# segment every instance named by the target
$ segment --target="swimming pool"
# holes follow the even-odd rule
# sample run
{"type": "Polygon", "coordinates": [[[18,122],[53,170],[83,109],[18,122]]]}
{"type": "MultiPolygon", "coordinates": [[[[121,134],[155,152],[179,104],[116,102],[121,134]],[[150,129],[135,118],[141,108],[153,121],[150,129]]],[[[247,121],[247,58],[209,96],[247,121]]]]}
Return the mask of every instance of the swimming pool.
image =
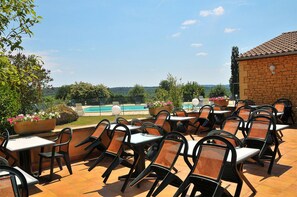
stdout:
{"type": "MultiPolygon", "coordinates": [[[[87,113],[94,113],[107,112],[111,112],[112,110],[112,106],[110,105],[103,105],[101,106],[92,106],[84,108],[84,112],[87,113]]],[[[148,111],[148,108],[146,108],[146,105],[122,105],[120,106],[122,111],[148,111]]],[[[192,104],[186,103],[182,105],[185,110],[189,110],[192,109],[192,104]]]]}
{"type": "MultiPolygon", "coordinates": [[[[110,105],[105,105],[101,106],[93,106],[85,108],[84,107],[84,112],[87,113],[92,113],[107,112],[111,112],[112,110],[112,106],[110,105]]],[[[144,107],[146,107],[146,105],[121,105],[120,108],[121,106],[121,111],[148,111],[148,109],[144,107]]]]}

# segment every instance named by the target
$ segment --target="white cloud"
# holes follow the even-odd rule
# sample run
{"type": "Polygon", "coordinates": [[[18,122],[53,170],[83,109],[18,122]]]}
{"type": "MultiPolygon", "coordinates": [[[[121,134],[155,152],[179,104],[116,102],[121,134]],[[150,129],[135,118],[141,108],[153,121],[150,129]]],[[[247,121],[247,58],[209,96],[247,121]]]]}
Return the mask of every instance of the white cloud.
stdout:
{"type": "Polygon", "coordinates": [[[224,8],[221,6],[218,7],[213,10],[214,15],[222,15],[224,12],[224,8]]]}
{"type": "Polygon", "coordinates": [[[53,70],[50,72],[55,73],[62,73],[64,72],[60,69],[55,69],[57,70],[53,70]]]}
{"type": "Polygon", "coordinates": [[[224,33],[232,33],[239,30],[240,29],[232,28],[225,28],[224,31],[224,33]]]}
{"type": "Polygon", "coordinates": [[[187,20],[182,23],[182,26],[186,26],[196,24],[197,22],[197,20],[190,19],[192,20],[187,20]]]}
{"type": "Polygon", "coordinates": [[[209,54],[205,52],[200,52],[195,55],[197,56],[207,56],[209,54]]]}
{"type": "Polygon", "coordinates": [[[215,16],[223,15],[224,13],[224,8],[222,6],[218,6],[220,7],[215,8],[212,10],[201,10],[200,12],[200,16],[205,17],[212,15],[217,15],[215,16]]]}
{"type": "Polygon", "coordinates": [[[179,32],[176,33],[171,35],[171,37],[175,38],[180,36],[182,34],[179,32]]]}
{"type": "Polygon", "coordinates": [[[183,30],[188,28],[188,26],[182,26],[179,28],[183,29],[183,30]]]}
{"type": "Polygon", "coordinates": [[[201,43],[192,43],[191,46],[197,48],[203,46],[201,43]]]}

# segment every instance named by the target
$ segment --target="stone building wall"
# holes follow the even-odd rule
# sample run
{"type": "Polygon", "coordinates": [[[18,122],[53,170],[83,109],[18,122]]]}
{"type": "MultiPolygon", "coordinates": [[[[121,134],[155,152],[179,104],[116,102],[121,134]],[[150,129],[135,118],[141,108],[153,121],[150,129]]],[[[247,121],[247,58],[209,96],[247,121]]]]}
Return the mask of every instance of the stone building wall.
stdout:
{"type": "Polygon", "coordinates": [[[297,116],[297,109],[296,111],[297,101],[297,55],[289,55],[285,56],[271,57],[266,58],[245,60],[239,60],[239,72],[240,94],[240,99],[249,99],[253,100],[258,104],[271,104],[279,98],[287,98],[291,100],[293,104],[293,110],[297,116]],[[272,64],[275,65],[275,74],[272,74],[268,67],[272,64]]]}

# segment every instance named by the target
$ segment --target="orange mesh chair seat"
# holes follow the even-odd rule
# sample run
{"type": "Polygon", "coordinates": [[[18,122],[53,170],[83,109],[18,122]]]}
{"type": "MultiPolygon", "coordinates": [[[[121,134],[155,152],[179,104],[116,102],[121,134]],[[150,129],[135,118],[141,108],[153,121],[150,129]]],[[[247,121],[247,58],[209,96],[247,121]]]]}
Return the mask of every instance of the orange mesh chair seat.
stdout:
{"type": "Polygon", "coordinates": [[[130,122],[124,118],[122,117],[117,117],[116,119],[116,123],[119,124],[130,125],[130,122]]]}
{"type": "Polygon", "coordinates": [[[125,159],[121,156],[124,150],[123,144],[124,146],[124,141],[127,140],[127,144],[129,144],[131,137],[130,131],[127,126],[122,124],[117,124],[114,128],[111,133],[111,140],[107,148],[96,160],[89,168],[88,171],[90,171],[100,163],[105,157],[109,157],[113,158],[113,161],[102,175],[102,178],[104,178],[103,182],[106,183],[111,173],[117,166],[121,164],[126,167],[130,168],[130,170],[126,179],[122,187],[121,191],[124,192],[129,180],[130,180],[133,171],[138,160],[134,160],[133,164],[130,163],[125,159]]]}
{"type": "Polygon", "coordinates": [[[84,159],[85,160],[94,150],[96,148],[101,151],[105,150],[106,149],[106,145],[102,143],[101,138],[101,136],[108,133],[110,126],[110,122],[106,119],[102,119],[97,125],[93,133],[88,137],[79,143],[74,146],[77,147],[78,147],[88,143],[90,144],[83,149],[88,150],[89,150],[84,159]]]}
{"type": "Polygon", "coordinates": [[[182,181],[180,178],[171,172],[180,153],[182,147],[184,146],[184,157],[185,161],[190,168],[191,165],[187,158],[186,154],[188,150],[188,146],[187,141],[183,135],[177,132],[171,132],[165,136],[160,144],[160,148],[156,156],[149,166],[142,171],[130,184],[131,188],[137,184],[152,173],[156,175],[156,179],[148,193],[147,196],[156,196],[169,184],[178,187],[181,185],[182,181]],[[156,190],[157,185],[161,180],[162,182],[156,190]]]}
{"type": "Polygon", "coordinates": [[[168,121],[170,118],[170,114],[169,112],[165,110],[161,110],[156,116],[156,120],[155,120],[154,124],[160,127],[161,129],[162,127],[163,132],[170,132],[171,130],[171,128],[168,130],[165,129],[166,123],[168,123],[168,121]]]}
{"type": "Polygon", "coordinates": [[[281,98],[279,99],[272,105],[276,108],[278,112],[283,113],[283,114],[278,117],[278,121],[281,123],[287,124],[289,123],[289,119],[291,119],[291,123],[295,125],[294,116],[295,115],[292,109],[292,103],[289,99],[283,98],[281,98]]]}
{"type": "Polygon", "coordinates": [[[7,129],[6,129],[1,133],[0,134],[0,152],[1,152],[5,155],[5,159],[8,160],[11,158],[13,159],[12,167],[13,166],[16,164],[17,160],[6,148],[7,144],[8,144],[9,138],[10,137],[9,133],[7,129]]]}
{"type": "Polygon", "coordinates": [[[228,132],[236,136],[237,133],[239,129],[241,129],[243,134],[244,134],[244,132],[242,128],[244,128],[243,125],[244,125],[244,121],[241,117],[234,115],[236,116],[230,116],[226,118],[222,124],[221,123],[220,129],[228,132]]]}
{"type": "MultiPolygon", "coordinates": [[[[202,127],[206,127],[208,132],[209,131],[212,130],[214,125],[214,121],[212,119],[212,115],[214,110],[213,110],[212,106],[208,105],[204,105],[199,111],[199,117],[196,119],[195,119],[194,123],[189,122],[189,126],[194,127],[194,132],[195,136],[199,131],[199,129],[202,125],[202,127]]],[[[194,138],[191,133],[189,133],[192,139],[194,140],[194,138]]]]}
{"type": "Polygon", "coordinates": [[[0,165],[0,170],[1,174],[4,173],[3,175],[0,175],[0,192],[1,196],[6,197],[28,197],[29,195],[28,187],[26,179],[22,173],[13,167],[5,166],[0,165]],[[18,178],[20,183],[20,185],[17,184],[16,179],[17,178],[18,178]]]}
{"type": "Polygon", "coordinates": [[[59,134],[57,138],[55,139],[55,143],[52,148],[52,152],[44,152],[44,147],[41,148],[41,152],[39,154],[40,159],[39,160],[39,175],[41,175],[42,169],[42,162],[43,158],[46,158],[51,159],[50,166],[50,180],[52,180],[53,171],[54,165],[54,160],[55,158],[59,166],[60,170],[62,170],[61,158],[63,158],[66,164],[68,170],[70,174],[72,174],[72,170],[70,161],[69,152],[69,145],[72,138],[73,132],[71,128],[64,128],[59,134]]]}
{"type": "Polygon", "coordinates": [[[244,143],[247,147],[260,149],[259,153],[255,159],[263,166],[263,163],[258,160],[259,159],[269,159],[270,161],[268,172],[270,175],[274,163],[276,154],[278,150],[279,142],[276,135],[276,125],[274,121],[275,120],[270,117],[262,114],[257,114],[259,115],[254,115],[248,122],[246,126],[246,131],[247,133],[245,138],[244,139],[244,143]]]}
{"type": "MultiPolygon", "coordinates": [[[[234,170],[236,170],[236,153],[235,149],[231,143],[223,137],[217,136],[206,136],[199,141],[196,145],[193,150],[193,162],[194,164],[190,172],[173,197],[181,196],[179,195],[185,196],[187,193],[190,185],[193,184],[193,188],[191,192],[191,196],[195,196],[196,192],[198,191],[204,196],[232,196],[226,189],[221,186],[221,181],[223,173],[226,167],[227,159],[229,152],[231,152],[231,160],[230,165],[232,165],[234,170]],[[220,143],[211,143],[211,141],[220,141],[220,143]]],[[[237,197],[240,194],[236,193],[237,197]]]]}

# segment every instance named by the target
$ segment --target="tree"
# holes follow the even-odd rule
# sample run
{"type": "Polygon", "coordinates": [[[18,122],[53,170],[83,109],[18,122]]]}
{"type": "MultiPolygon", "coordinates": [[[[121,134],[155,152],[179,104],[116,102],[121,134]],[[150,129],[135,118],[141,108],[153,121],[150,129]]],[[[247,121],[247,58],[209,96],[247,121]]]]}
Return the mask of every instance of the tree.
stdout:
{"type": "Polygon", "coordinates": [[[205,97],[205,90],[203,86],[198,85],[198,83],[196,82],[189,82],[182,87],[183,93],[184,102],[185,101],[192,101],[193,98],[201,96],[205,97]]]}
{"type": "Polygon", "coordinates": [[[144,87],[140,85],[136,84],[133,88],[129,90],[128,95],[136,102],[142,102],[144,101],[145,93],[146,95],[144,87]]]}
{"type": "Polygon", "coordinates": [[[33,104],[41,103],[42,95],[42,88],[49,88],[48,83],[53,80],[50,76],[50,71],[43,68],[43,63],[39,57],[32,55],[26,56],[20,53],[13,56],[8,56],[14,66],[16,70],[17,80],[12,80],[8,81],[9,85],[20,94],[21,113],[31,113],[33,109],[33,104]]]}
{"type": "Polygon", "coordinates": [[[169,79],[165,80],[162,80],[159,84],[159,88],[161,88],[167,91],[171,90],[170,89],[170,82],[167,80],[169,79]]]}
{"type": "Polygon", "coordinates": [[[60,87],[59,87],[57,92],[55,96],[56,99],[61,99],[65,101],[67,99],[69,99],[70,95],[70,93],[71,85],[64,85],[60,87]]]}
{"type": "Polygon", "coordinates": [[[210,98],[215,97],[229,96],[228,95],[228,91],[223,85],[219,84],[220,85],[217,85],[210,89],[209,96],[210,98]]]}
{"type": "Polygon", "coordinates": [[[176,107],[182,107],[183,98],[182,85],[180,82],[179,84],[177,78],[170,74],[168,74],[167,79],[167,80],[169,83],[169,99],[174,103],[172,104],[176,107]]]}
{"type": "Polygon", "coordinates": [[[233,98],[235,98],[235,95],[239,95],[239,72],[238,63],[236,59],[238,57],[239,53],[238,47],[232,47],[231,64],[231,76],[229,82],[230,90],[233,98]]]}
{"type": "Polygon", "coordinates": [[[32,27],[41,20],[41,17],[36,15],[34,1],[35,0],[0,0],[0,52],[11,51],[17,49],[22,49],[21,45],[22,41],[22,36],[25,35],[31,36],[34,34],[31,30],[32,27]]]}

